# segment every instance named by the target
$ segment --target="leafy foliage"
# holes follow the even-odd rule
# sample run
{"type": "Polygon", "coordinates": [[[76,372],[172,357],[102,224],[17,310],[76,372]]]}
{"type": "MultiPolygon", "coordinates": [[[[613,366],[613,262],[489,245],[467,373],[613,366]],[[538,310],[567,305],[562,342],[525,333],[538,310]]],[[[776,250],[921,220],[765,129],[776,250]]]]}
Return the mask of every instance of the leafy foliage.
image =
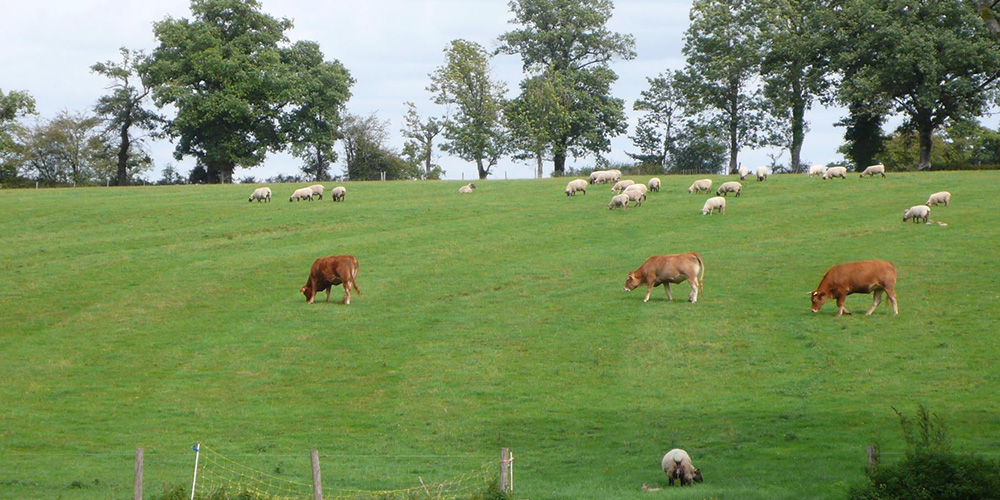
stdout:
{"type": "Polygon", "coordinates": [[[904,460],[898,464],[877,467],[868,472],[867,484],[852,486],[849,493],[850,500],[927,500],[1000,499],[1000,463],[975,456],[953,452],[950,448],[950,439],[943,421],[938,415],[930,413],[924,406],[920,405],[915,419],[911,420],[896,410],[908,449],[904,460]]]}
{"type": "Polygon", "coordinates": [[[433,163],[434,140],[443,130],[442,124],[433,116],[424,121],[420,116],[413,102],[406,102],[408,110],[404,120],[405,126],[401,131],[402,135],[408,140],[404,143],[403,154],[411,163],[425,166],[423,177],[427,179],[439,179],[443,173],[439,165],[433,163]]]}
{"type": "Polygon", "coordinates": [[[404,160],[393,150],[386,145],[389,135],[387,121],[380,120],[373,114],[365,117],[349,114],[343,118],[342,135],[346,164],[346,173],[351,180],[379,180],[384,171],[387,180],[411,179],[420,178],[419,166],[404,160]]]}
{"type": "Polygon", "coordinates": [[[679,126],[687,105],[682,89],[678,83],[683,78],[679,71],[671,73],[662,73],[654,78],[646,78],[650,88],[641,92],[640,97],[634,102],[633,110],[646,112],[639,119],[634,136],[631,137],[633,144],[640,150],[639,154],[629,153],[629,156],[644,163],[655,164],[665,168],[675,140],[675,127],[679,126]]]}

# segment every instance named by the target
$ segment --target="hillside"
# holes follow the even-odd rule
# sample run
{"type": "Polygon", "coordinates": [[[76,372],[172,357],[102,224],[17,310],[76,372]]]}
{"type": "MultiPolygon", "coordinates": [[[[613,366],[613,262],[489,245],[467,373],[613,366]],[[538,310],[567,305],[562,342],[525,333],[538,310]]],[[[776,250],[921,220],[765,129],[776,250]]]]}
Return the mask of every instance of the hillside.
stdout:
{"type": "Polygon", "coordinates": [[[885,461],[898,458],[903,449],[893,405],[908,414],[921,402],[943,417],[958,449],[994,458],[1000,445],[999,344],[996,339],[1000,229],[995,172],[948,172],[827,181],[779,174],[762,183],[747,178],[742,198],[730,198],[725,216],[701,216],[705,195],[687,195],[693,176],[662,176],[663,188],[638,209],[608,211],[609,186],[593,186],[586,196],[565,197],[565,180],[482,181],[473,195],[457,195],[458,182],[347,183],[346,201],[287,202],[292,185],[272,185],[272,204],[247,203],[252,186],[193,186],[0,191],[0,403],[0,498],[129,498],[134,449],[146,448],[146,497],[190,482],[195,442],[279,476],[309,482],[309,449],[323,455],[325,488],[387,489],[413,486],[416,479],[459,475],[494,459],[502,445],[515,451],[517,499],[627,499],[669,494],[640,492],[640,485],[667,486],[658,462],[671,447],[687,449],[706,481],[670,498],[843,498],[847,485],[862,480],[866,444],[880,441],[885,461]],[[855,315],[834,319],[834,303],[811,315],[808,294],[832,264],[873,258],[890,259],[898,270],[899,317],[884,304],[866,318],[870,295],[848,298],[855,315]],[[697,304],[686,303],[689,284],[673,285],[674,302],[658,287],[645,305],[642,290],[623,292],[624,278],[650,255],[694,250],[706,262],[705,289],[697,304]],[[315,257],[344,253],[358,257],[360,295],[343,307],[339,287],[329,303],[307,304],[299,291],[315,257]],[[945,188],[953,193],[952,207],[933,207],[931,218],[948,226],[901,223],[902,211],[945,188]]]}

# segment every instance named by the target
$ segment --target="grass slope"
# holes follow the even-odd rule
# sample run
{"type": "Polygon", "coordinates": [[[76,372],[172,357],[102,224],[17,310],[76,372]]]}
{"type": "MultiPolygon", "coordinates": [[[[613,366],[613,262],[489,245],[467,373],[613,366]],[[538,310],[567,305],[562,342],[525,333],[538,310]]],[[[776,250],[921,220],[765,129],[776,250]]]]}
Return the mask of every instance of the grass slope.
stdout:
{"type": "MultiPolygon", "coordinates": [[[[480,182],[474,195],[457,196],[458,182],[347,183],[347,202],[283,202],[293,186],[271,185],[277,200],[269,205],[245,202],[250,186],[202,186],[0,191],[0,498],[129,498],[134,448],[146,448],[146,495],[190,481],[193,443],[200,441],[235,460],[296,481],[309,482],[308,449],[321,450],[326,488],[392,489],[462,474],[492,459],[502,445],[515,450],[517,497],[530,499],[727,498],[842,498],[848,484],[862,480],[866,444],[880,439],[888,461],[902,449],[891,403],[909,414],[919,401],[944,417],[959,449],[987,453],[1000,447],[1000,370],[996,337],[998,245],[997,174],[990,172],[891,174],[884,179],[823,180],[777,175],[762,184],[748,179],[724,216],[700,216],[705,197],[685,192],[694,176],[670,176],[640,209],[607,211],[608,186],[594,186],[586,196],[565,197],[563,180],[480,182]],[[899,317],[883,304],[874,315],[834,318],[835,304],[813,316],[807,295],[831,264],[873,258],[891,259],[898,269],[899,317]],[[705,291],[696,305],[685,302],[690,285],[674,285],[674,303],[658,287],[646,305],[641,291],[622,292],[625,276],[651,254],[699,251],[706,262],[705,291]],[[361,291],[350,306],[319,302],[309,307],[299,292],[313,258],[342,252],[357,255],[361,291]],[[670,447],[686,448],[707,482],[684,491],[640,493],[639,485],[666,486],[658,461],[670,447]],[[954,193],[952,207],[931,209],[947,226],[900,223],[902,211],[944,188],[954,193]]],[[[848,306],[863,314],[871,296],[851,296],[848,306]]]]}

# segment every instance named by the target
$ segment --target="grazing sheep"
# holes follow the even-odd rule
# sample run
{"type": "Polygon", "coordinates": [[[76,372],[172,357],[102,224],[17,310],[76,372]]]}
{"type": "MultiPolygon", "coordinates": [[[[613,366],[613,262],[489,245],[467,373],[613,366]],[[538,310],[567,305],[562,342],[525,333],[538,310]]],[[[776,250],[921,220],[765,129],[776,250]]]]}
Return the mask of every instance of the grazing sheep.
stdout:
{"type": "Polygon", "coordinates": [[[823,180],[830,179],[834,177],[839,177],[846,180],[846,167],[840,166],[828,168],[822,177],[823,180]]]}
{"type": "Polygon", "coordinates": [[[915,223],[921,220],[926,223],[928,220],[930,210],[929,206],[923,205],[917,205],[903,211],[904,213],[902,221],[905,222],[912,218],[915,223]]]}
{"type": "Polygon", "coordinates": [[[687,452],[681,449],[671,449],[663,458],[661,464],[664,471],[668,476],[668,485],[673,486],[675,480],[680,479],[680,486],[690,486],[694,482],[703,483],[703,478],[700,470],[693,467],[690,457],[687,452]]]}
{"type": "Polygon", "coordinates": [[[595,170],[593,171],[592,171],[589,177],[588,182],[590,184],[594,184],[598,183],[598,180],[601,175],[604,171],[599,170],[595,170]]]}
{"type": "Polygon", "coordinates": [[[314,185],[308,187],[311,189],[315,197],[321,200],[323,199],[324,190],[325,190],[324,186],[319,184],[314,185]]]}
{"type": "Polygon", "coordinates": [[[346,188],[342,187],[343,186],[339,186],[331,190],[331,197],[332,201],[344,201],[346,194],[346,188]]]}
{"type": "Polygon", "coordinates": [[[628,197],[629,201],[636,207],[641,206],[642,202],[646,197],[646,194],[640,190],[626,189],[622,194],[628,197]]]}
{"type": "Polygon", "coordinates": [[[928,206],[937,205],[943,202],[946,207],[950,205],[950,201],[951,193],[947,191],[943,191],[939,192],[933,193],[925,204],[928,206]]]}
{"type": "Polygon", "coordinates": [[[618,182],[621,178],[622,174],[620,170],[615,169],[611,169],[606,171],[608,175],[607,180],[609,182],[618,182]]]}
{"type": "Polygon", "coordinates": [[[643,199],[646,199],[646,195],[648,191],[647,185],[642,184],[633,184],[625,188],[623,192],[632,191],[638,191],[643,195],[643,199]]]}
{"type": "Polygon", "coordinates": [[[568,196],[572,195],[575,196],[575,192],[582,191],[585,196],[586,194],[586,189],[588,184],[586,180],[581,179],[577,179],[571,181],[567,184],[565,193],[568,196]]]}
{"type": "Polygon", "coordinates": [[[713,211],[718,210],[720,214],[724,214],[726,205],[726,198],[717,196],[708,199],[705,203],[701,211],[703,215],[711,215],[713,211]]]}
{"type": "Polygon", "coordinates": [[[823,165],[811,165],[808,170],[808,177],[812,177],[815,175],[822,176],[827,168],[823,165]]]}
{"type": "Polygon", "coordinates": [[[738,169],[738,173],[740,178],[740,180],[745,180],[747,175],[749,174],[749,172],[747,168],[740,165],[738,169]]]}
{"type": "Polygon", "coordinates": [[[885,166],[880,164],[868,166],[860,175],[859,178],[863,178],[867,175],[873,177],[879,173],[885,179],[885,166]]]}
{"type": "Polygon", "coordinates": [[[271,190],[266,187],[256,188],[247,201],[251,202],[257,199],[258,203],[262,200],[266,202],[271,202],[271,190]]]}
{"type": "Polygon", "coordinates": [[[688,190],[689,194],[696,192],[704,191],[709,194],[713,181],[710,179],[701,179],[696,181],[690,186],[688,190]]]}
{"type": "Polygon", "coordinates": [[[659,178],[653,177],[648,182],[648,186],[649,191],[659,192],[661,186],[661,182],[659,178]]]}
{"type": "Polygon", "coordinates": [[[292,195],[289,199],[289,201],[298,201],[304,199],[308,199],[309,201],[313,201],[313,192],[309,187],[303,188],[294,191],[292,195]]]}
{"type": "Polygon", "coordinates": [[[474,183],[469,184],[461,187],[458,191],[459,194],[469,194],[473,192],[473,191],[476,187],[474,183]]]}
{"type": "Polygon", "coordinates": [[[616,182],[612,188],[610,192],[619,192],[624,191],[624,189],[634,184],[634,181],[630,180],[621,180],[616,182]]]}
{"type": "Polygon", "coordinates": [[[769,175],[769,169],[766,167],[761,166],[757,168],[756,173],[757,179],[758,181],[762,181],[766,180],[768,175],[769,175]]]}
{"type": "Polygon", "coordinates": [[[722,184],[716,192],[716,196],[727,196],[731,192],[735,192],[737,197],[741,196],[742,186],[739,182],[734,181],[730,181],[722,184]]]}
{"type": "Polygon", "coordinates": [[[629,196],[626,194],[620,194],[613,197],[612,198],[608,206],[609,210],[611,210],[619,206],[626,210],[629,202],[629,196]]]}
{"type": "Polygon", "coordinates": [[[567,196],[574,195],[577,191],[581,191],[586,195],[586,188],[588,184],[586,180],[580,179],[576,179],[568,182],[565,192],[567,196]]]}

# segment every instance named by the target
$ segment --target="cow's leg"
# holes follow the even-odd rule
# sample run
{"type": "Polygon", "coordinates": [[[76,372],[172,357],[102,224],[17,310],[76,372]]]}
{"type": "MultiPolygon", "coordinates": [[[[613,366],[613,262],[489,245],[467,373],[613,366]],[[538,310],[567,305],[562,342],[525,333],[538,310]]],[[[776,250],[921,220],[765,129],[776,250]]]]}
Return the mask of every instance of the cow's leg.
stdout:
{"type": "Polygon", "coordinates": [[[873,303],[869,310],[866,313],[866,315],[871,315],[877,306],[881,303],[883,291],[882,289],[875,289],[873,292],[873,303]]]}
{"type": "Polygon", "coordinates": [[[894,292],[894,288],[886,288],[885,290],[893,309],[893,314],[898,316],[898,310],[896,296],[894,292]]]}
{"type": "Polygon", "coordinates": [[[651,292],[655,285],[652,283],[650,283],[647,288],[647,293],[643,301],[645,304],[649,300],[651,292]]]}
{"type": "Polygon", "coordinates": [[[669,301],[673,301],[669,282],[664,282],[663,285],[666,291],[667,296],[669,301]]]}
{"type": "Polygon", "coordinates": [[[345,291],[345,296],[343,300],[343,304],[348,305],[350,304],[350,280],[345,280],[343,284],[345,291]]]}
{"type": "Polygon", "coordinates": [[[692,291],[689,297],[689,302],[696,303],[699,290],[698,283],[697,275],[692,278],[688,280],[692,287],[692,291]]]}
{"type": "Polygon", "coordinates": [[[326,300],[327,304],[329,302],[332,289],[332,286],[331,286],[326,289],[326,300]]]}
{"type": "Polygon", "coordinates": [[[851,315],[851,311],[847,310],[845,306],[846,296],[837,298],[838,314],[837,312],[836,317],[840,317],[842,314],[846,314],[851,315]]]}

